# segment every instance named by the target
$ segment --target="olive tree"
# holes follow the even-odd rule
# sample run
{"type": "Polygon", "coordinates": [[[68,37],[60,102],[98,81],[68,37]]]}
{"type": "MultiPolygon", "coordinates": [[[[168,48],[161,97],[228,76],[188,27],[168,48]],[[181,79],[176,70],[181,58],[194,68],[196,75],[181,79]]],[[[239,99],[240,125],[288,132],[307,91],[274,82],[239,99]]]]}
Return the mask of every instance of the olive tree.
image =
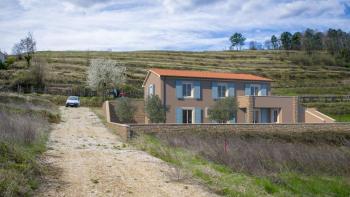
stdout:
{"type": "Polygon", "coordinates": [[[148,117],[152,123],[164,123],[165,121],[165,109],[158,95],[153,95],[148,97],[145,103],[145,112],[146,112],[148,117]]]}
{"type": "Polygon", "coordinates": [[[209,119],[220,123],[225,123],[232,119],[233,115],[234,117],[236,113],[238,108],[238,104],[236,98],[234,97],[228,97],[221,99],[217,100],[213,107],[208,111],[209,119]]]}
{"type": "Polygon", "coordinates": [[[118,119],[121,123],[132,123],[134,120],[134,116],[137,109],[131,102],[129,98],[125,97],[122,97],[117,99],[117,104],[114,109],[115,109],[116,115],[118,119]]]}
{"type": "Polygon", "coordinates": [[[90,65],[87,72],[88,75],[87,78],[88,85],[94,90],[98,91],[103,97],[103,99],[105,99],[106,91],[110,89],[116,88],[118,86],[122,84],[126,81],[126,67],[122,66],[118,62],[114,60],[104,59],[94,59],[90,61],[90,65]]]}

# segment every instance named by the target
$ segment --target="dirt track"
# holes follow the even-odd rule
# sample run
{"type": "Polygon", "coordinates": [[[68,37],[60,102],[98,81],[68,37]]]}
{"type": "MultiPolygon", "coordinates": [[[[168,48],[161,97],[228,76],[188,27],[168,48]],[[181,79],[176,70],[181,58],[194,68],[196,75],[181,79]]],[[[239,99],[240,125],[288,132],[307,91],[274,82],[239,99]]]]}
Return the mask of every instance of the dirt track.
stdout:
{"type": "Polygon", "coordinates": [[[47,183],[42,186],[39,190],[39,196],[149,196],[213,196],[199,185],[171,181],[168,173],[170,168],[167,164],[156,158],[151,156],[144,152],[135,150],[124,145],[116,135],[111,132],[104,126],[96,115],[87,108],[65,108],[60,108],[63,121],[54,128],[50,136],[49,144],[49,148],[45,155],[44,161],[57,170],[47,178],[47,183]]]}

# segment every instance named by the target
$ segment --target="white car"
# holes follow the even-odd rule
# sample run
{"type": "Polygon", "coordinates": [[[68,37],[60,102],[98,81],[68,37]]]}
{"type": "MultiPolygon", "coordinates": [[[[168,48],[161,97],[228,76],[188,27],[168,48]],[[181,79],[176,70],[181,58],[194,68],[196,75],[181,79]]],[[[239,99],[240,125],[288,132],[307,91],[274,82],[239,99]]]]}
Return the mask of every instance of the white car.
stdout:
{"type": "Polygon", "coordinates": [[[66,102],[66,107],[79,107],[80,105],[80,100],[78,96],[69,96],[66,102]]]}

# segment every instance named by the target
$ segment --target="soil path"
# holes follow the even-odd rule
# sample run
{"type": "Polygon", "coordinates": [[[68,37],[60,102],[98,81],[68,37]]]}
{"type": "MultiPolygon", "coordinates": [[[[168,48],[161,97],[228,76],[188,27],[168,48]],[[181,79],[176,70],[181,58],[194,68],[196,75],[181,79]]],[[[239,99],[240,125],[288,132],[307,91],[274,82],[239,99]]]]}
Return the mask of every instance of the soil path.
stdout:
{"type": "Polygon", "coordinates": [[[47,183],[42,186],[39,190],[39,196],[132,196],[159,196],[163,197],[168,196],[214,196],[197,184],[193,184],[171,181],[169,174],[170,167],[164,162],[144,152],[136,150],[126,145],[114,134],[105,127],[97,116],[88,108],[69,108],[61,107],[62,122],[56,125],[50,135],[48,151],[46,152],[44,161],[56,169],[56,173],[50,173],[51,175],[47,177],[47,183]]]}

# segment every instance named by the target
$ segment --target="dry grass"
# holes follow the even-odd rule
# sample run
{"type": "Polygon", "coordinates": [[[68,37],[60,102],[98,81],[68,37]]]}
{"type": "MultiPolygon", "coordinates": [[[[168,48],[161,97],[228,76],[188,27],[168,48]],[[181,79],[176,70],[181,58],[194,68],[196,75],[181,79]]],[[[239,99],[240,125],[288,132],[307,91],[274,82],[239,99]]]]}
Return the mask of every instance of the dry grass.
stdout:
{"type": "Polygon", "coordinates": [[[262,135],[255,135],[251,133],[247,135],[242,134],[230,135],[199,132],[174,132],[170,133],[158,133],[157,137],[171,146],[185,148],[198,154],[212,161],[229,166],[232,170],[257,175],[263,175],[291,171],[306,174],[350,175],[350,134],[329,137],[327,134],[321,134],[326,139],[318,141],[316,136],[315,140],[310,140],[310,135],[290,136],[280,136],[266,133],[262,135]]]}
{"type": "Polygon", "coordinates": [[[60,117],[56,110],[55,106],[47,100],[40,99],[33,97],[29,97],[11,94],[0,94],[0,196],[32,196],[34,195],[33,191],[37,188],[40,182],[39,178],[43,172],[43,168],[37,160],[38,155],[44,152],[46,148],[46,141],[48,132],[50,128],[50,122],[58,122],[60,117]]]}

